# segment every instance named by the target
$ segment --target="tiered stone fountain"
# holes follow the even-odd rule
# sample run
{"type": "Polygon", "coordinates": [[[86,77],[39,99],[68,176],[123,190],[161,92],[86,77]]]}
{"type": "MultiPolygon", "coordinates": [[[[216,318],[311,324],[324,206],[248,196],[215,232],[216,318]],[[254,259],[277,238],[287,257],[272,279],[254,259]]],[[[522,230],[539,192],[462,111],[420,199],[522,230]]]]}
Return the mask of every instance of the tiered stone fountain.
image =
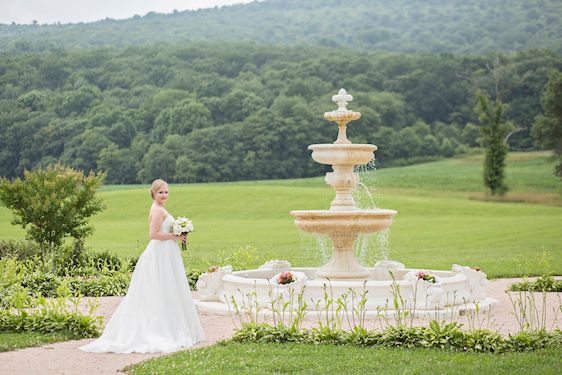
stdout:
{"type": "Polygon", "coordinates": [[[338,139],[332,144],[316,144],[308,146],[312,153],[312,157],[316,162],[332,166],[333,171],[326,174],[326,183],[335,189],[336,195],[331,204],[330,210],[304,211],[292,211],[291,215],[296,218],[295,222],[302,230],[307,232],[327,234],[332,240],[333,248],[332,257],[328,263],[316,272],[316,278],[339,279],[367,279],[370,271],[359,265],[355,258],[353,245],[360,233],[371,233],[381,231],[390,227],[393,217],[397,212],[393,210],[378,209],[370,210],[358,210],[352,196],[352,192],[359,182],[359,175],[353,171],[356,165],[364,165],[374,159],[374,153],[378,147],[370,144],[352,144],[347,138],[346,129],[349,122],[360,118],[362,114],[347,109],[347,104],[354,98],[342,89],[331,99],[338,104],[338,109],[324,114],[326,119],[337,123],[339,128],[338,139]]]}
{"type": "Polygon", "coordinates": [[[267,262],[258,269],[233,272],[228,266],[203,274],[196,285],[201,297],[196,302],[200,310],[222,313],[228,313],[228,305],[235,301],[238,306],[247,305],[247,300],[250,295],[260,307],[260,314],[271,314],[272,298],[287,288],[292,288],[298,293],[302,292],[309,310],[315,310],[322,304],[326,287],[330,288],[332,298],[336,299],[352,290],[357,293],[365,292],[367,315],[393,314],[395,293],[399,289],[404,302],[402,308],[409,308],[416,315],[449,315],[476,308],[476,304],[483,311],[496,301],[485,296],[486,274],[476,269],[454,265],[450,271],[421,270],[432,274],[437,278],[435,283],[426,282],[418,277],[419,269],[407,269],[400,262],[381,260],[371,268],[362,267],[356,260],[353,245],[360,234],[379,232],[390,227],[396,211],[387,209],[358,209],[351,194],[359,182],[359,177],[354,171],[354,166],[366,164],[374,159],[375,145],[367,144],[353,144],[346,138],[347,124],[362,117],[360,113],[346,109],[353,98],[343,88],[332,99],[338,105],[338,109],[324,114],[325,119],[338,123],[339,131],[337,139],[333,144],[314,144],[309,147],[316,162],[332,166],[333,172],[326,173],[326,182],[335,189],[335,196],[329,210],[291,211],[297,226],[305,232],[329,235],[333,246],[332,256],[328,263],[319,268],[291,267],[290,262],[277,260],[267,262]],[[298,282],[280,286],[271,281],[279,272],[290,271],[300,276],[298,282]]]}

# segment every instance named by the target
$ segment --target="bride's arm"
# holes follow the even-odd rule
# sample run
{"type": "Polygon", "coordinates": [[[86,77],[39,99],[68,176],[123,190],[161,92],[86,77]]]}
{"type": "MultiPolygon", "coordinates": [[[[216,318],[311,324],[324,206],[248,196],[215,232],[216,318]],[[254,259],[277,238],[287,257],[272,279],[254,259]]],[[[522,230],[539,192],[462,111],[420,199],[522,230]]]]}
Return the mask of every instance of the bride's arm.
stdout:
{"type": "Polygon", "coordinates": [[[160,232],[160,227],[162,222],[165,218],[166,214],[163,210],[152,210],[150,218],[150,224],[149,235],[151,240],[176,240],[177,238],[173,233],[165,232],[160,232]]]}

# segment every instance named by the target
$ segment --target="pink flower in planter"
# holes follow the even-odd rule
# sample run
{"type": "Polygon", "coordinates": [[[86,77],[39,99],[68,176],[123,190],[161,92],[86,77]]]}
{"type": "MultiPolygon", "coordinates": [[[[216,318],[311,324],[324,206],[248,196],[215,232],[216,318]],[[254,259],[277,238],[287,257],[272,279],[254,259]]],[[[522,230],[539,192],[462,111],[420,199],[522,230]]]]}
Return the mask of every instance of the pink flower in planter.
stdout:
{"type": "Polygon", "coordinates": [[[291,283],[295,281],[297,281],[296,280],[292,272],[288,271],[286,271],[279,274],[277,281],[278,284],[282,284],[282,285],[291,283]]]}
{"type": "Polygon", "coordinates": [[[435,276],[429,272],[422,271],[418,271],[415,276],[419,279],[426,281],[430,283],[436,283],[437,281],[435,276]]]}

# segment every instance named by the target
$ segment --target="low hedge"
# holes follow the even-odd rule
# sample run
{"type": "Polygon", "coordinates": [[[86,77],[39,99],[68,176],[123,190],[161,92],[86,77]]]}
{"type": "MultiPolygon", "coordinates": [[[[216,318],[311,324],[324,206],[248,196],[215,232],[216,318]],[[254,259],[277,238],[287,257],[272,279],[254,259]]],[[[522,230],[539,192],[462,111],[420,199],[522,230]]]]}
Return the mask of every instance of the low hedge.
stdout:
{"type": "Polygon", "coordinates": [[[534,281],[527,280],[515,283],[510,286],[510,291],[518,291],[541,292],[562,292],[562,280],[557,280],[552,276],[548,275],[544,275],[534,281]]]}
{"type": "Polygon", "coordinates": [[[552,332],[541,331],[523,332],[505,337],[496,332],[485,330],[461,330],[459,323],[441,323],[433,321],[426,327],[391,326],[382,331],[359,328],[349,331],[324,328],[302,329],[295,329],[285,326],[273,326],[266,324],[246,323],[234,334],[233,340],[239,342],[255,342],[274,343],[295,342],[313,344],[355,345],[365,347],[375,346],[417,348],[436,348],[457,351],[498,353],[507,352],[517,352],[562,346],[562,332],[558,329],[552,332]]]}
{"type": "Polygon", "coordinates": [[[75,312],[55,312],[46,310],[10,312],[6,310],[0,310],[0,331],[17,332],[32,332],[45,333],[68,332],[76,337],[83,338],[90,338],[99,336],[101,324],[101,317],[94,317],[75,312]]]}

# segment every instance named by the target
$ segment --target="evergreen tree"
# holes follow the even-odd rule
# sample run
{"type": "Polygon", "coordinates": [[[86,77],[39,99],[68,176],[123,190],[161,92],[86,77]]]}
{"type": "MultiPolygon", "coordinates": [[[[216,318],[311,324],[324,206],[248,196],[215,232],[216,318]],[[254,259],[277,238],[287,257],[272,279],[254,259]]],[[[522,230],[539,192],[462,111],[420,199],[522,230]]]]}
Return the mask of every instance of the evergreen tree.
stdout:
{"type": "Polygon", "coordinates": [[[484,183],[492,195],[503,195],[507,192],[508,188],[505,182],[505,161],[508,151],[508,147],[504,140],[505,137],[514,126],[508,122],[502,122],[502,116],[507,106],[498,100],[493,102],[487,96],[482,93],[477,93],[478,101],[475,109],[479,116],[479,119],[482,125],[481,129],[482,141],[485,148],[486,146],[484,170],[484,183]]]}

